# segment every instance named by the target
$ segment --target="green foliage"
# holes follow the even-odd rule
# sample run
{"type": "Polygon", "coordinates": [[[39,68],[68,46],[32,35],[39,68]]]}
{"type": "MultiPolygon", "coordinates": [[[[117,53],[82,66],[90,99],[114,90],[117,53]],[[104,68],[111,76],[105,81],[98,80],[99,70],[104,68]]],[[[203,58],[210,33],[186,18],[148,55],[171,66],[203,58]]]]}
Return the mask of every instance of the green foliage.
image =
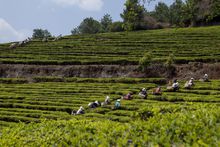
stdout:
{"type": "Polygon", "coordinates": [[[123,22],[118,22],[120,21],[116,22],[113,22],[110,27],[110,31],[113,32],[120,32],[124,31],[123,24],[123,22]]]}
{"type": "Polygon", "coordinates": [[[184,1],[180,0],[175,0],[171,6],[169,7],[164,3],[160,2],[156,5],[155,9],[156,10],[149,13],[160,22],[164,22],[168,23],[168,22],[173,26],[182,26],[180,27],[189,26],[197,26],[210,24],[214,24],[218,22],[219,22],[220,13],[220,1],[218,0],[188,0],[184,1]]]}
{"type": "Polygon", "coordinates": [[[96,20],[95,20],[91,17],[87,18],[85,18],[78,27],[73,29],[71,32],[73,35],[76,34],[93,34],[101,32],[101,30],[102,28],[100,23],[96,20]]]}
{"type": "MultiPolygon", "coordinates": [[[[129,31],[140,30],[155,29],[159,29],[167,27],[183,27],[194,26],[213,25],[218,24],[220,20],[220,1],[218,0],[175,0],[169,7],[165,2],[160,2],[155,6],[155,10],[148,12],[145,9],[144,5],[146,2],[146,0],[126,0],[125,5],[124,3],[125,7],[122,14],[120,14],[123,21],[122,30],[118,22],[112,22],[112,17],[108,14],[104,15],[100,22],[96,21],[93,26],[90,22],[89,26],[95,28],[96,31],[87,30],[85,34],[101,33],[102,32],[112,32],[129,31]]],[[[83,26],[84,21],[92,17],[85,19],[79,26],[75,28],[71,31],[73,35],[76,34],[84,34],[82,31],[86,28],[80,29],[81,24],[83,26]]],[[[147,0],[148,3],[155,0],[147,0]]],[[[88,25],[88,23],[85,24],[88,25]]]]}
{"type": "MultiPolygon", "coordinates": [[[[40,83],[18,83],[7,79],[1,80],[0,95],[0,146],[100,146],[124,146],[128,145],[135,146],[159,145],[162,146],[179,145],[188,146],[197,145],[218,146],[220,138],[219,133],[220,129],[219,125],[220,119],[219,97],[220,91],[219,84],[220,80],[213,80],[210,82],[203,82],[195,81],[196,84],[191,91],[181,88],[178,92],[173,93],[165,91],[166,85],[162,86],[163,96],[155,96],[151,94],[151,89],[157,86],[155,83],[165,79],[151,78],[153,79],[123,78],[68,78],[62,79],[55,77],[43,77],[38,79],[40,83]],[[97,100],[103,102],[106,95],[109,95],[111,99],[111,104],[103,107],[99,107],[95,109],[88,109],[87,103],[97,100]],[[116,100],[129,92],[134,92],[133,100],[129,101],[121,100],[121,108],[117,110],[112,109],[116,100]],[[81,105],[85,107],[85,115],[75,116],[70,115],[72,110],[77,110],[81,105]],[[141,88],[144,87],[148,90],[148,99],[142,99],[137,96],[141,88]]],[[[185,81],[179,81],[182,86],[185,81]]]]}
{"type": "Polygon", "coordinates": [[[73,28],[73,30],[71,30],[71,34],[73,35],[77,35],[80,34],[79,27],[75,27],[77,28],[73,28]]]}
{"type": "Polygon", "coordinates": [[[109,14],[105,14],[101,20],[101,22],[100,22],[102,26],[102,31],[105,32],[109,32],[110,31],[110,27],[112,24],[112,19],[110,15],[109,14]]]}
{"type": "Polygon", "coordinates": [[[219,22],[220,12],[219,14],[220,6],[220,1],[218,0],[188,0],[185,2],[184,9],[184,14],[183,16],[185,25],[187,26],[188,25],[194,26],[208,24],[212,24],[212,21],[217,22],[219,22]],[[215,19],[216,18],[218,19],[215,19]]]}
{"type": "Polygon", "coordinates": [[[219,107],[214,105],[192,104],[188,103],[177,107],[172,105],[166,107],[160,106],[156,107],[146,106],[149,112],[154,114],[149,116],[147,121],[135,120],[130,123],[121,123],[100,119],[89,119],[77,118],[67,121],[45,121],[37,124],[33,123],[26,125],[22,123],[10,128],[6,128],[2,131],[0,139],[0,146],[128,146],[126,145],[135,146],[145,146],[149,145],[156,146],[168,146],[172,145],[179,146],[199,146],[203,145],[208,146],[218,146],[220,138],[219,134],[220,128],[218,124],[220,120],[219,107]]]}
{"type": "MultiPolygon", "coordinates": [[[[140,99],[137,95],[140,89],[144,87],[147,89],[152,89],[158,84],[162,85],[166,83],[166,79],[160,79],[154,78],[150,79],[116,78],[111,79],[101,78],[68,78],[60,80],[59,78],[51,77],[45,78],[43,79],[38,78],[40,83],[5,83],[1,83],[1,91],[0,98],[1,102],[0,107],[0,121],[16,122],[20,121],[29,122],[35,121],[39,122],[39,118],[58,119],[56,118],[65,119],[69,119],[72,110],[77,110],[81,105],[87,108],[87,103],[97,100],[103,102],[106,95],[110,95],[112,103],[106,107],[92,110],[86,108],[86,117],[91,117],[90,113],[95,113],[102,114],[102,118],[120,121],[129,120],[126,118],[114,117],[117,116],[124,116],[128,117],[133,115],[130,112],[145,108],[145,104],[152,103],[152,101],[165,102],[191,101],[200,102],[212,102],[219,103],[218,95],[220,90],[218,87],[219,81],[213,81],[210,83],[197,83],[193,90],[190,91],[182,89],[175,93],[167,93],[163,90],[165,93],[161,96],[155,96],[151,95],[151,90],[149,90],[148,95],[149,95],[147,100],[140,99]],[[134,92],[134,99],[131,101],[121,101],[121,107],[120,111],[111,112],[114,105],[114,101],[129,92],[134,92]]],[[[162,103],[158,103],[158,105],[165,105],[162,103]]]]}
{"type": "Polygon", "coordinates": [[[174,77],[175,75],[176,69],[174,65],[175,61],[174,56],[174,54],[170,54],[167,59],[165,63],[165,65],[167,69],[167,75],[168,73],[167,77],[170,78],[174,77]]]}
{"type": "Polygon", "coordinates": [[[210,22],[214,21],[218,21],[220,17],[220,0],[211,0],[211,7],[210,5],[211,9],[211,14],[212,15],[208,16],[208,21],[212,21],[210,22]]]}
{"type": "Polygon", "coordinates": [[[168,67],[171,67],[175,62],[174,63],[175,58],[174,60],[174,54],[170,54],[168,57],[166,63],[165,61],[165,65],[168,67]]]}
{"type": "Polygon", "coordinates": [[[41,38],[39,39],[51,37],[51,33],[47,30],[39,29],[34,29],[33,32],[32,38],[37,39],[38,39],[41,38]]]}
{"type": "Polygon", "coordinates": [[[198,14],[198,8],[196,6],[197,3],[196,0],[187,0],[185,3],[183,10],[184,8],[184,17],[183,15],[184,19],[184,25],[187,26],[195,26],[196,21],[196,17],[198,14]]]}
{"type": "Polygon", "coordinates": [[[148,52],[147,54],[146,52],[142,58],[140,58],[139,63],[139,68],[143,71],[145,71],[147,67],[148,66],[152,63],[153,57],[151,52],[148,52]]]}
{"type": "Polygon", "coordinates": [[[152,12],[152,17],[153,15],[155,19],[156,17],[156,20],[160,22],[167,23],[169,22],[170,11],[168,6],[164,3],[163,2],[159,2],[155,7],[155,10],[156,11],[152,12]]]}
{"type": "Polygon", "coordinates": [[[121,15],[122,18],[124,22],[123,26],[124,30],[129,31],[139,30],[142,29],[141,26],[142,23],[144,18],[144,6],[141,6],[140,1],[138,0],[127,0],[125,4],[125,8],[122,14],[121,15]]]}
{"type": "Polygon", "coordinates": [[[14,84],[19,84],[28,83],[28,80],[19,78],[0,78],[0,83],[14,84]]]}
{"type": "Polygon", "coordinates": [[[183,12],[184,2],[183,4],[182,0],[175,0],[175,1],[170,7],[170,11],[169,9],[170,13],[170,17],[169,21],[171,25],[180,26],[184,25],[182,24],[183,22],[183,12]]]}

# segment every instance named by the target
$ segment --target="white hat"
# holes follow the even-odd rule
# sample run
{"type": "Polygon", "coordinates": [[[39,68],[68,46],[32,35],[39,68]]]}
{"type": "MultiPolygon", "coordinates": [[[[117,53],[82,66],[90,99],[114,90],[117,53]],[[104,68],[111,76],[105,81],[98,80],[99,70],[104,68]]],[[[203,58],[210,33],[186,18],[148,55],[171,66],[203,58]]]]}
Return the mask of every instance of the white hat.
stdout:
{"type": "Polygon", "coordinates": [[[107,96],[105,97],[108,99],[111,97],[107,96]]]}
{"type": "Polygon", "coordinates": [[[143,87],[142,91],[146,91],[145,87],[144,89],[143,87]]]}
{"type": "Polygon", "coordinates": [[[191,80],[194,80],[194,78],[191,78],[191,80]]]}
{"type": "Polygon", "coordinates": [[[118,102],[120,102],[120,99],[117,99],[118,102]]]}

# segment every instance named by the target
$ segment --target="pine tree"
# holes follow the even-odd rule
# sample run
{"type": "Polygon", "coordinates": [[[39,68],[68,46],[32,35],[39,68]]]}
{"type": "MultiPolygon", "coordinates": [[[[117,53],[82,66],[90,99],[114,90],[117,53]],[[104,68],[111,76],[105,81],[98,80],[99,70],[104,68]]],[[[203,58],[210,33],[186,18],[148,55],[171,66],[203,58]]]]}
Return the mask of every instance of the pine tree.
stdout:
{"type": "Polygon", "coordinates": [[[125,4],[125,8],[122,14],[121,15],[122,18],[124,22],[123,26],[124,30],[128,31],[139,30],[141,29],[141,25],[143,21],[144,17],[144,14],[145,10],[143,5],[141,5],[140,0],[127,0],[125,4]]]}

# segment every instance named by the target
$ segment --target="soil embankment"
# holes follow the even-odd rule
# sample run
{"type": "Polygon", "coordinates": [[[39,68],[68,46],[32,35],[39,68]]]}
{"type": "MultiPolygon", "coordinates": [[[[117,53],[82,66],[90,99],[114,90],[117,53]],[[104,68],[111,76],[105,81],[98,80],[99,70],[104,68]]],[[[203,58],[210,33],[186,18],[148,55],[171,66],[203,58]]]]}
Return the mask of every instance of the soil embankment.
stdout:
{"type": "Polygon", "coordinates": [[[187,79],[191,77],[198,79],[206,72],[211,78],[216,79],[220,79],[220,63],[207,64],[203,63],[188,63],[190,64],[175,65],[175,70],[170,77],[170,71],[165,67],[161,65],[154,65],[148,68],[146,72],[140,72],[137,65],[80,65],[67,65],[63,66],[59,65],[35,65],[13,64],[0,64],[0,78],[15,78],[19,77],[24,78],[40,77],[44,76],[67,77],[75,77],[94,78],[103,77],[101,78],[116,77],[138,77],[136,78],[145,77],[163,77],[168,78],[166,77],[172,78],[176,77],[180,79],[187,79]]]}

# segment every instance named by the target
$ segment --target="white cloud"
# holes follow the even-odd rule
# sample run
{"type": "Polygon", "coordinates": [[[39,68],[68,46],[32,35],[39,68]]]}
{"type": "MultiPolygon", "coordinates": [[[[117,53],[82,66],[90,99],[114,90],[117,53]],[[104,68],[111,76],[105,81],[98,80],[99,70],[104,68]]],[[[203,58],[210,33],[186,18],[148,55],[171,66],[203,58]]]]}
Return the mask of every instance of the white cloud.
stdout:
{"type": "Polygon", "coordinates": [[[102,9],[103,5],[103,0],[52,0],[50,1],[54,2],[58,5],[66,7],[71,6],[77,6],[81,8],[82,9],[89,11],[100,11],[102,9]]]}
{"type": "Polygon", "coordinates": [[[0,19],[0,43],[10,42],[13,41],[17,41],[25,39],[29,33],[30,32],[26,30],[20,31],[15,30],[8,22],[1,18],[0,19]]]}

